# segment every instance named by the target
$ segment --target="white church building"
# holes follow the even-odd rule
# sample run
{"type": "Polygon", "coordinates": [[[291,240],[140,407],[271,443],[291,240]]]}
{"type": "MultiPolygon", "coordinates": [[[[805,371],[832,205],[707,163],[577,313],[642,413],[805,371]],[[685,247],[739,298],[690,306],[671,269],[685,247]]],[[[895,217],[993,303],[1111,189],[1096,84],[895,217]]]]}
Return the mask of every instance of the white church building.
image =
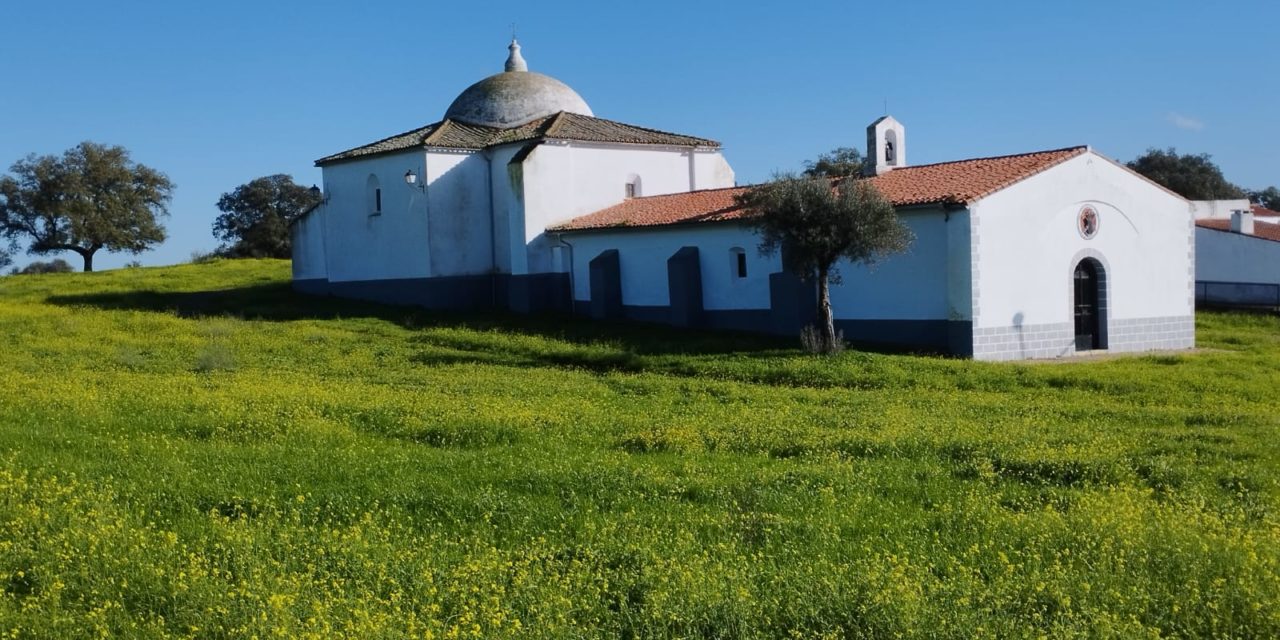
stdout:
{"type": "MultiPolygon", "coordinates": [[[[814,318],[814,286],[782,271],[780,256],[760,256],[757,238],[734,200],[742,192],[718,142],[597,118],[576,91],[552,77],[529,71],[514,41],[504,70],[463,90],[438,122],[320,159],[324,199],[293,224],[293,286],[303,292],[446,309],[481,309],[570,313],[602,320],[625,319],[694,327],[795,335],[814,318]]],[[[867,128],[868,179],[890,200],[916,237],[910,248],[871,269],[846,264],[831,291],[837,325],[849,340],[939,351],[989,360],[1057,357],[1088,351],[1136,351],[1194,346],[1194,219],[1190,203],[1086,146],[916,166],[908,165],[905,127],[887,115],[867,128]]]]}

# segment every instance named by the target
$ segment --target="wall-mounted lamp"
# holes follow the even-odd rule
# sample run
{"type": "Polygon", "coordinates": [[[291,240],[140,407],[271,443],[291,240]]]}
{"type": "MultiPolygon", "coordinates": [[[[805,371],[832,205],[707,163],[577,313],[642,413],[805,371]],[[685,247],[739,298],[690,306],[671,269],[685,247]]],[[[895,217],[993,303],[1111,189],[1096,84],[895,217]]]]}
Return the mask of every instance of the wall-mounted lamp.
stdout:
{"type": "Polygon", "coordinates": [[[425,185],[419,183],[417,174],[411,169],[406,171],[403,177],[406,185],[412,188],[416,188],[421,191],[425,192],[425,185]]]}
{"type": "Polygon", "coordinates": [[[329,194],[322,191],[317,185],[313,185],[308,191],[315,200],[320,203],[327,204],[329,199],[329,194]]]}

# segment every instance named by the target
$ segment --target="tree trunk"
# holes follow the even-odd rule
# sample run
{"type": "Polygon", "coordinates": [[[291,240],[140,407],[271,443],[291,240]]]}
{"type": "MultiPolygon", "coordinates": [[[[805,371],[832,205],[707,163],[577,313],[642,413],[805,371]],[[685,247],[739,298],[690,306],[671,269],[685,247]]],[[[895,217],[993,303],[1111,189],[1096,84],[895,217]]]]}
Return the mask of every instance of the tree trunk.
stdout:
{"type": "Polygon", "coordinates": [[[829,290],[829,267],[819,268],[818,279],[818,297],[817,322],[821,337],[821,352],[826,353],[831,353],[835,351],[836,341],[833,316],[831,308],[829,290]]]}
{"type": "Polygon", "coordinates": [[[81,250],[76,252],[81,255],[83,262],[83,272],[93,272],[93,259],[94,251],[90,250],[81,250]]]}

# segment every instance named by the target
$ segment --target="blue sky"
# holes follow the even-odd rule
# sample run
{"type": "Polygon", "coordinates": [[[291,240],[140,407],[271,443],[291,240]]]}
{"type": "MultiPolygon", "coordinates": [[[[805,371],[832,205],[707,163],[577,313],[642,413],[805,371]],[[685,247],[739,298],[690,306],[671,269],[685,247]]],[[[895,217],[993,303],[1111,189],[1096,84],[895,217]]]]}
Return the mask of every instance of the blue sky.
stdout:
{"type": "Polygon", "coordinates": [[[720,140],[741,184],[759,181],[836,146],[864,146],[865,126],[887,109],[908,127],[908,160],[914,164],[1086,144],[1118,160],[1129,160],[1151,146],[1210,153],[1232,181],[1251,188],[1280,183],[1280,36],[1280,3],[1259,1],[861,2],[767,3],[651,0],[641,3],[563,3],[493,0],[482,3],[390,2],[12,2],[0,10],[0,170],[28,153],[59,153],[83,140],[124,145],[136,160],[166,172],[176,183],[167,243],[141,256],[99,254],[97,268],[114,268],[136,258],[147,264],[174,264],[217,245],[210,232],[219,195],[257,176],[286,172],[305,185],[321,181],[313,159],[437,120],[453,98],[471,83],[502,69],[511,23],[515,23],[530,67],[573,85],[600,117],[720,140]]]}

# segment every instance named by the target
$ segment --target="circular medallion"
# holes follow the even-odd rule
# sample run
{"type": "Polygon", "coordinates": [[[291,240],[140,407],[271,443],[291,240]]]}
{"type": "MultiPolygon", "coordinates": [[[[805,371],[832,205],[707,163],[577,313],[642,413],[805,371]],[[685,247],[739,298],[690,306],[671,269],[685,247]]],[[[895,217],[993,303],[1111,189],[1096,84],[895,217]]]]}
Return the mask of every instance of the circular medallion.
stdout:
{"type": "Polygon", "coordinates": [[[1100,223],[1100,219],[1096,209],[1087,205],[1079,211],[1077,227],[1080,234],[1084,239],[1091,239],[1097,234],[1100,223]]]}

